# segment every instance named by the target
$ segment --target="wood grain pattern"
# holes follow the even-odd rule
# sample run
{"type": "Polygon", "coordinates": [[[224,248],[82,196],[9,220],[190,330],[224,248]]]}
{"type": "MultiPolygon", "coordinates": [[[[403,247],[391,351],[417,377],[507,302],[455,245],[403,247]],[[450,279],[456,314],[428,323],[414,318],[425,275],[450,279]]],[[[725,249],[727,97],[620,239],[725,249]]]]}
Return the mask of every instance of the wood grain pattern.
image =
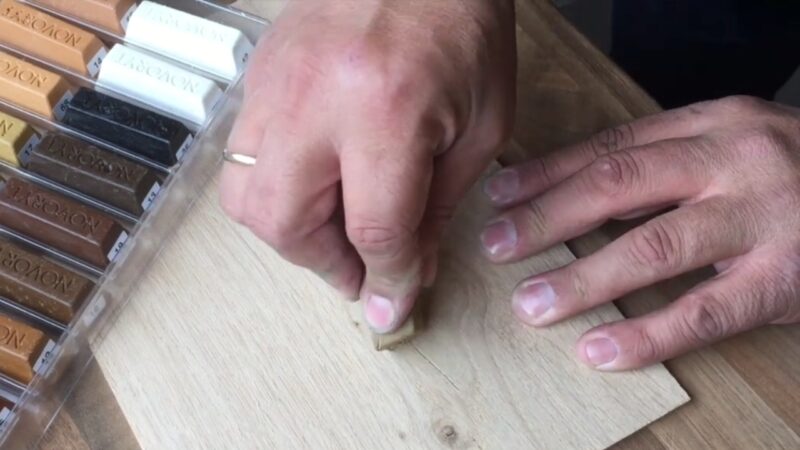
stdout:
{"type": "Polygon", "coordinates": [[[144,280],[133,301],[99,350],[97,357],[143,448],[297,447],[330,448],[437,448],[441,447],[516,448],[605,448],[686,401],[688,397],[659,365],[637,373],[602,375],[585,368],[573,357],[572,346],[576,338],[592,325],[621,317],[611,306],[547,330],[535,332],[512,319],[507,300],[518,279],[572,261],[564,246],[524,263],[498,268],[482,259],[475,237],[491,210],[479,194],[468,199],[443,248],[443,273],[427,307],[427,328],[412,343],[387,354],[373,351],[358,305],[346,305],[312,275],[288,265],[247,231],[227,221],[217,203],[215,186],[211,185],[144,280]],[[140,402],[143,397],[160,400],[140,402]]]}
{"type": "MultiPolygon", "coordinates": [[[[800,326],[788,327],[769,327],[740,336],[702,351],[670,361],[667,366],[694,398],[692,402],[616,445],[619,449],[798,448],[800,374],[799,359],[800,326]]],[[[579,140],[597,131],[659,110],[658,105],[584,38],[544,0],[519,0],[517,4],[520,46],[520,94],[518,126],[513,147],[501,160],[505,163],[519,161],[579,140]]],[[[703,278],[704,274],[692,274],[629,296],[618,303],[626,315],[640,314],[676,297],[681,292],[703,278]]],[[[83,439],[125,439],[124,426],[114,426],[114,418],[101,420],[78,409],[68,409],[61,414],[71,415],[76,425],[84,431],[73,446],[49,445],[44,448],[84,448],[83,439]]],[[[571,250],[580,256],[591,253],[626,229],[615,224],[570,243],[571,250]]],[[[107,387],[105,380],[94,378],[79,385],[77,395],[90,397],[107,387]]],[[[280,9],[281,1],[256,1],[256,12],[273,14],[280,9]]],[[[98,405],[100,409],[113,410],[117,405],[98,405]]],[[[91,449],[117,448],[94,444],[91,449]]],[[[55,424],[56,430],[65,424],[62,419],[55,424]]]]}

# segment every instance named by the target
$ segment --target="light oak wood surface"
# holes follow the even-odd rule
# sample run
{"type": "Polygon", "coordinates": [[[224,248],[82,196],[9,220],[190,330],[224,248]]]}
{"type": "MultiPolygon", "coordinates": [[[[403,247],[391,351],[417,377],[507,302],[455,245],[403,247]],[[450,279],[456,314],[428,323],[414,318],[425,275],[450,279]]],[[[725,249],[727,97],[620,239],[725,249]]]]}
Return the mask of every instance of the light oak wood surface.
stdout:
{"type": "Polygon", "coordinates": [[[591,326],[622,318],[612,304],[546,330],[533,331],[513,319],[509,306],[510,291],[521,278],[572,262],[572,256],[563,245],[517,265],[494,267],[481,256],[476,238],[492,211],[478,190],[466,200],[444,244],[440,279],[428,300],[425,332],[391,354],[377,354],[361,335],[366,331],[358,305],[347,305],[312,274],[287,264],[246,230],[228,221],[218,204],[216,183],[212,183],[139,285],[133,300],[97,352],[97,358],[142,448],[435,448],[446,447],[507,448],[606,448],[687,401],[687,395],[661,365],[625,374],[600,374],[583,367],[574,356],[574,341],[591,326]]]}
{"type": "Polygon", "coordinates": [[[475,237],[492,211],[477,190],[465,203],[443,247],[441,278],[428,298],[426,331],[392,353],[376,353],[366,335],[359,305],[348,305],[309,272],[289,266],[246,230],[228,221],[218,205],[216,187],[212,184],[144,279],[131,303],[97,352],[98,361],[143,448],[301,448],[461,448],[606,448],[688,400],[686,394],[661,366],[624,374],[599,374],[582,366],[573,356],[573,342],[590,326],[622,317],[611,305],[547,330],[535,332],[513,320],[509,308],[510,291],[520,278],[568,263],[573,258],[564,245],[518,265],[494,267],[481,256],[475,237]]]}
{"type": "MultiPolygon", "coordinates": [[[[800,449],[800,326],[763,328],[668,362],[667,366],[691,395],[691,402],[616,445],[620,449],[692,449],[715,448],[751,449],[800,449]]],[[[554,150],[562,145],[574,142],[600,130],[659,110],[658,105],[605,57],[594,48],[544,0],[517,0],[520,63],[519,116],[514,146],[500,161],[509,163],[554,150]]],[[[42,447],[49,449],[76,449],[135,448],[135,439],[124,420],[99,367],[95,364],[59,417],[42,447]]],[[[700,272],[676,279],[628,296],[618,304],[626,315],[641,314],[671,300],[709,274],[700,272]]],[[[589,254],[625,230],[626,225],[613,224],[570,243],[570,248],[579,256],[589,254]]],[[[275,1],[255,1],[256,7],[271,14],[280,7],[275,1]]],[[[142,395],[140,402],[150,401],[142,395]]]]}

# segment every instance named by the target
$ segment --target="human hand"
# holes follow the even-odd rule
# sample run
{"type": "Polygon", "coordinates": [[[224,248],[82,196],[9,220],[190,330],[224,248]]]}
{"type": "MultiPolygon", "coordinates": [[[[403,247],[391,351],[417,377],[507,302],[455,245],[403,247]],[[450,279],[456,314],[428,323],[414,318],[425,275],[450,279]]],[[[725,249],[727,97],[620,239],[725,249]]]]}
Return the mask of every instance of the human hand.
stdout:
{"type": "Polygon", "coordinates": [[[746,97],[733,97],[711,102],[706,102],[652,116],[603,132],[588,141],[555,154],[501,170],[486,182],[485,191],[496,205],[508,209],[486,227],[481,238],[490,260],[501,263],[518,260],[591,230],[613,218],[631,218],[678,206],[630,231],[598,252],[560,269],[522,281],[513,293],[513,310],[520,319],[533,326],[547,326],[645,286],[713,263],[719,273],[658,312],[593,328],[580,338],[576,349],[581,360],[600,370],[616,371],[644,367],[763,324],[800,323],[800,110],[746,97]]]}
{"type": "Polygon", "coordinates": [[[229,142],[229,151],[258,157],[254,168],[225,164],[221,185],[221,202],[226,212],[272,246],[287,260],[312,270],[345,295],[364,299],[366,320],[377,333],[389,332],[400,326],[410,312],[421,285],[430,285],[435,277],[437,241],[458,202],[496,154],[513,126],[516,61],[513,1],[411,0],[307,0],[290,2],[269,32],[261,39],[245,78],[245,100],[229,142]]]}

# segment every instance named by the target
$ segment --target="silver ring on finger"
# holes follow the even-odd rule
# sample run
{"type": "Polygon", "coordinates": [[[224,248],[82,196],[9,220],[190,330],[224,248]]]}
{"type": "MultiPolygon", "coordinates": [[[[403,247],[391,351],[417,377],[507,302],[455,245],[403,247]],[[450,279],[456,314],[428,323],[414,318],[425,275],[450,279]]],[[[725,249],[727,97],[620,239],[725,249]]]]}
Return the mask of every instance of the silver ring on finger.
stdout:
{"type": "Polygon", "coordinates": [[[223,157],[224,161],[234,164],[250,167],[255,166],[257,161],[256,157],[232,152],[231,153],[226,147],[223,151],[223,157]]]}

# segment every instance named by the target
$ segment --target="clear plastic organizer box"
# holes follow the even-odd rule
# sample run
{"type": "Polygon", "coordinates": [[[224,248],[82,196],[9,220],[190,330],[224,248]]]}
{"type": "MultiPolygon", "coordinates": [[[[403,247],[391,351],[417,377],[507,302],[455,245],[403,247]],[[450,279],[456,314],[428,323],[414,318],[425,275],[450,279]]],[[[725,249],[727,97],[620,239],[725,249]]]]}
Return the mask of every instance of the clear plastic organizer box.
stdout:
{"type": "MultiPolygon", "coordinates": [[[[36,447],[93,358],[91,347],[99,343],[126,303],[140,276],[146,271],[168,237],[180,224],[199,193],[221,166],[222,152],[243,95],[241,75],[230,84],[209,73],[169,60],[176,64],[213,80],[224,90],[225,95],[214,107],[208,120],[201,126],[182,121],[194,134],[193,144],[176,166],[167,167],[140,157],[123,148],[114,146],[0,100],[0,111],[17,117],[42,132],[60,132],[113,151],[154,169],[161,175],[162,187],[150,208],[140,218],[38,176],[0,161],[0,176],[21,178],[96,208],[115,218],[130,235],[116,259],[103,271],[1,226],[0,237],[13,241],[95,282],[95,287],[69,324],[63,324],[0,296],[0,312],[39,329],[49,335],[54,343],[39,360],[37,372],[32,381],[26,385],[0,373],[0,395],[16,404],[6,417],[0,417],[0,447],[15,449],[36,447]]],[[[156,0],[156,2],[239,29],[255,44],[268,23],[262,19],[230,7],[203,0],[156,0]]],[[[170,112],[154,108],[138,100],[107,91],[85,76],[64,69],[0,43],[0,49],[63,76],[76,87],[87,87],[173,118],[170,112]]],[[[92,31],[109,47],[124,41],[124,36],[115,35],[70,16],[50,9],[34,0],[20,1],[92,31]]]]}

